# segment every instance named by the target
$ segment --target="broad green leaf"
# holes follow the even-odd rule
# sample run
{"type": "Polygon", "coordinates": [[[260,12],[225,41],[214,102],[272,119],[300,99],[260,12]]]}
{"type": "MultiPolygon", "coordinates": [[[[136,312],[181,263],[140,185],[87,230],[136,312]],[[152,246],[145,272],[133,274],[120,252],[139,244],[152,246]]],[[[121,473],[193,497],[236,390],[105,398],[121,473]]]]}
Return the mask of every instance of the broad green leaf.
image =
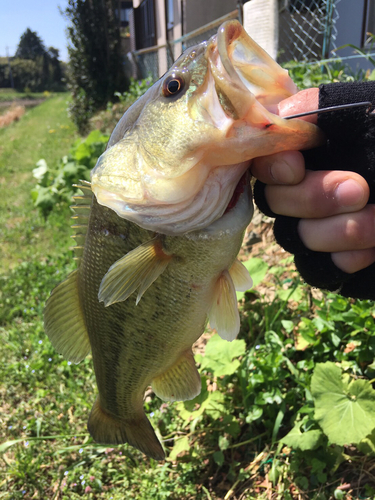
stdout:
{"type": "Polygon", "coordinates": [[[222,451],[218,451],[214,453],[213,456],[215,462],[218,466],[222,466],[224,462],[225,458],[223,453],[222,451]]]}
{"type": "Polygon", "coordinates": [[[342,375],[341,369],[332,362],[316,364],[311,384],[311,391],[315,406],[315,418],[331,442],[340,445],[358,443],[369,435],[375,427],[375,392],[368,380],[352,380],[342,375]]]}
{"type": "Polygon", "coordinates": [[[293,290],[292,286],[291,288],[287,289],[286,290],[282,289],[277,290],[277,295],[280,299],[284,301],[289,300],[293,300],[297,302],[298,302],[302,299],[303,293],[302,288],[298,287],[293,290]]]}
{"type": "Polygon", "coordinates": [[[247,261],[243,263],[249,272],[251,277],[253,281],[253,288],[257,286],[264,278],[266,274],[269,267],[267,263],[262,260],[264,259],[258,258],[252,258],[247,261]]]}
{"type": "Polygon", "coordinates": [[[109,137],[107,136],[109,135],[104,135],[99,131],[101,130],[93,130],[88,136],[85,140],[85,143],[88,145],[99,142],[107,142],[109,137]]]}
{"type": "Polygon", "coordinates": [[[291,333],[292,332],[294,328],[294,324],[293,321],[287,320],[282,320],[281,323],[283,327],[286,331],[287,333],[291,333]]]}
{"type": "MultiPolygon", "coordinates": [[[[262,259],[258,258],[252,258],[247,261],[243,262],[244,266],[248,269],[253,282],[253,286],[251,290],[257,286],[264,278],[268,270],[268,266],[262,259]]],[[[246,292],[236,292],[237,300],[240,301],[244,296],[246,292]]]]}
{"type": "Polygon", "coordinates": [[[188,437],[184,436],[184,437],[177,439],[171,452],[168,457],[168,460],[174,461],[180,453],[181,453],[185,451],[189,451],[190,447],[188,437]]]}
{"type": "Polygon", "coordinates": [[[307,341],[301,334],[297,334],[296,339],[296,350],[298,351],[302,351],[304,350],[311,345],[312,345],[311,342],[307,341]]]}
{"type": "Polygon", "coordinates": [[[75,159],[79,162],[83,160],[85,158],[89,158],[91,153],[89,148],[87,144],[85,143],[81,143],[77,148],[75,154],[75,159]]]}
{"type": "Polygon", "coordinates": [[[263,408],[262,408],[259,406],[253,405],[255,406],[252,406],[246,417],[246,423],[250,423],[258,419],[262,416],[263,412],[263,408]]]}
{"type": "Polygon", "coordinates": [[[192,419],[196,419],[204,413],[208,414],[214,419],[218,418],[224,414],[229,412],[224,405],[224,394],[218,391],[210,392],[206,390],[204,400],[201,402],[200,394],[192,400],[183,403],[179,403],[176,407],[182,419],[186,422],[192,419]],[[196,410],[195,408],[197,404],[201,405],[196,410]]]}
{"type": "Polygon", "coordinates": [[[298,449],[302,451],[313,450],[319,447],[322,441],[324,436],[322,431],[317,429],[315,430],[309,430],[305,432],[301,432],[301,427],[304,421],[300,421],[295,424],[293,428],[281,441],[288,446],[294,449],[298,449]]]}
{"type": "Polygon", "coordinates": [[[222,339],[218,335],[214,335],[208,342],[206,346],[205,353],[201,361],[201,370],[207,370],[211,372],[216,376],[231,375],[236,371],[240,364],[240,362],[234,358],[236,358],[246,353],[246,344],[244,340],[235,340],[231,342],[228,342],[222,339]]]}
{"type": "Polygon", "coordinates": [[[226,450],[230,444],[228,438],[224,436],[219,436],[219,440],[218,445],[219,443],[219,448],[222,450],[226,450]]]}

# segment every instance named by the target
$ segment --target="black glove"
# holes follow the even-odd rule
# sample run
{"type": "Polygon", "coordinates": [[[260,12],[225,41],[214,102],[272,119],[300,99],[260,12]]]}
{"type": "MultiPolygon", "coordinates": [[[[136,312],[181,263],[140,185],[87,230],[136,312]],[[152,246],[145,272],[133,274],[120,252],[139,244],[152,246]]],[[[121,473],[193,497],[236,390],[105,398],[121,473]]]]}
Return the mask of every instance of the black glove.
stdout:
{"type": "MultiPolygon", "coordinates": [[[[303,152],[307,169],[314,170],[341,170],[353,171],[365,178],[370,188],[370,197],[368,203],[375,203],[375,115],[369,114],[366,108],[361,107],[347,110],[318,114],[318,125],[326,134],[328,140],[326,146],[303,152]]],[[[298,236],[297,227],[299,219],[275,214],[269,208],[264,195],[265,185],[257,180],[255,185],[254,194],[255,201],[261,211],[271,217],[275,217],[274,232],[276,240],[283,248],[294,255],[296,267],[305,281],[315,287],[337,292],[345,296],[358,298],[375,300],[375,264],[353,274],[346,273],[337,268],[333,262],[330,253],[312,251],[306,248],[298,236]]],[[[319,109],[336,105],[358,102],[369,101],[375,104],[375,82],[357,82],[353,83],[339,83],[327,85],[321,85],[319,89],[319,109]]]]}

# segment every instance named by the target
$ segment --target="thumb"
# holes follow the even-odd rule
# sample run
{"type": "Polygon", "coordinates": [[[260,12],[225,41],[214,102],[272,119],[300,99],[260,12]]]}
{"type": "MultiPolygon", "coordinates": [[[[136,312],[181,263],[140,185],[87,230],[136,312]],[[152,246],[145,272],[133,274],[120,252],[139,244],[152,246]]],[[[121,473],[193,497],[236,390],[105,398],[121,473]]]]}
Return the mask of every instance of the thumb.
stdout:
{"type": "MultiPolygon", "coordinates": [[[[283,117],[314,110],[318,109],[319,103],[319,88],[310,88],[301,91],[294,95],[280,102],[278,106],[279,114],[282,118],[283,117]]],[[[317,124],[317,114],[301,117],[300,119],[313,123],[317,124]]]]}

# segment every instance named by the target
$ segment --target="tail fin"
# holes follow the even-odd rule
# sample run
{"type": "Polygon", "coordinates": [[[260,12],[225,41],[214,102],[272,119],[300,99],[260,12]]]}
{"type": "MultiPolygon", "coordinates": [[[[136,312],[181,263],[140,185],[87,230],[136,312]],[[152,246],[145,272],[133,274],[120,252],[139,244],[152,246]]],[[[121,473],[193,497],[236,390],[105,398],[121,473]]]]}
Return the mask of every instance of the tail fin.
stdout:
{"type": "Polygon", "coordinates": [[[139,414],[138,418],[121,421],[114,418],[102,409],[99,402],[99,398],[97,398],[91,411],[88,422],[88,429],[94,440],[98,443],[115,445],[127,443],[136,448],[155,460],[163,460],[165,455],[161,445],[149,421],[143,412],[139,414]]]}

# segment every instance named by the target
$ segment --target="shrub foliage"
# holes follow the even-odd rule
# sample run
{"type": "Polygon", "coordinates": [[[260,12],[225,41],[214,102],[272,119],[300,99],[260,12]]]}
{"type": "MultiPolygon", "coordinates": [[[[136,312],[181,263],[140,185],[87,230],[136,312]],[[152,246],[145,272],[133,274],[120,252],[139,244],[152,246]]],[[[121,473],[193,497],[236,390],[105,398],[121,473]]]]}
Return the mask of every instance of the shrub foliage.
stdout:
{"type": "Polygon", "coordinates": [[[93,0],[89,2],[82,0],[69,0],[68,5],[64,12],[65,17],[70,23],[67,30],[70,41],[69,54],[70,60],[68,70],[68,78],[73,100],[70,110],[72,119],[78,127],[81,133],[87,130],[88,121],[95,111],[106,105],[113,97],[116,91],[124,91],[127,87],[127,81],[124,73],[120,48],[120,39],[119,22],[116,16],[117,2],[113,0],[93,0]]]}
{"type": "Polygon", "coordinates": [[[21,36],[20,41],[15,56],[8,61],[8,58],[0,58],[0,88],[8,88],[14,86],[15,89],[22,91],[26,89],[33,92],[38,92],[46,90],[51,90],[55,91],[64,90],[63,75],[63,70],[62,65],[59,59],[59,50],[53,47],[46,49],[42,40],[36,33],[28,28],[21,36]]]}

